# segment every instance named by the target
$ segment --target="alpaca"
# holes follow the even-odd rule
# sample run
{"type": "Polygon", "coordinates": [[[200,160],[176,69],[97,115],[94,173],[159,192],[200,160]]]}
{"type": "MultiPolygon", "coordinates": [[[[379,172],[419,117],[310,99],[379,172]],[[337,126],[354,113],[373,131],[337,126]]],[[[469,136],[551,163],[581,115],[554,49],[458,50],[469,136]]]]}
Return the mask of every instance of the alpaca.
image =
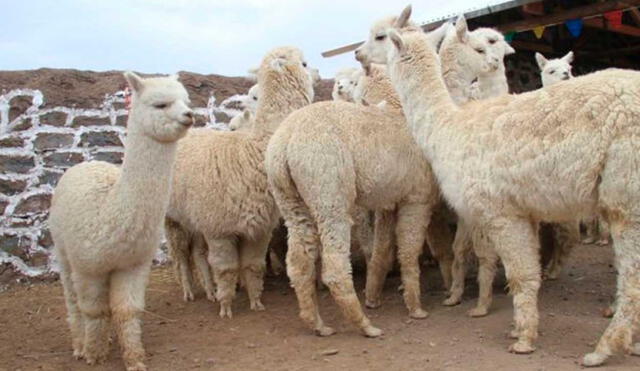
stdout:
{"type": "Polygon", "coordinates": [[[123,357],[127,370],[147,370],[144,362],[145,354],[141,339],[140,313],[144,310],[145,294],[151,262],[160,242],[163,218],[168,204],[172,169],[178,140],[183,137],[194,121],[187,92],[176,76],[143,79],[128,71],[124,75],[134,94],[129,116],[124,161],[121,169],[107,162],[93,161],[77,165],[67,170],[60,180],[54,192],[49,220],[64,291],[73,346],[73,354],[90,364],[101,363],[109,352],[109,323],[113,318],[123,351],[123,357]]]}
{"type": "Polygon", "coordinates": [[[399,110],[384,110],[338,101],[317,103],[294,112],[284,121],[271,139],[267,149],[266,166],[270,187],[289,231],[289,249],[287,255],[287,272],[298,297],[300,316],[320,337],[334,334],[334,329],[325,325],[318,311],[316,290],[313,282],[316,262],[319,257],[322,264],[322,279],[347,318],[367,336],[376,337],[382,334],[381,330],[373,326],[364,313],[354,290],[349,259],[352,219],[358,207],[376,212],[376,219],[373,256],[368,267],[368,289],[375,292],[372,299],[367,293],[369,306],[378,306],[381,283],[369,283],[369,277],[384,277],[389,268],[383,264],[391,259],[377,259],[376,254],[391,249],[376,246],[389,243],[389,238],[381,242],[381,237],[395,233],[404,289],[404,300],[412,318],[425,318],[428,314],[421,306],[418,259],[425,239],[426,228],[433,208],[440,199],[437,186],[430,172],[429,166],[407,130],[404,118],[399,110]]]}
{"type": "Polygon", "coordinates": [[[332,92],[332,96],[333,100],[341,100],[349,102],[353,102],[353,94],[354,90],[357,86],[358,80],[361,74],[361,70],[357,68],[350,67],[348,68],[344,68],[338,71],[335,76],[334,80],[334,84],[332,92]]]}
{"type": "Polygon", "coordinates": [[[245,109],[242,113],[233,117],[229,122],[228,126],[231,131],[244,131],[252,129],[254,120],[254,115],[249,109],[245,109]]]}
{"type": "Polygon", "coordinates": [[[272,233],[280,218],[276,205],[268,189],[264,164],[264,152],[270,137],[280,123],[290,112],[309,104],[313,101],[313,71],[308,68],[300,50],[290,47],[280,47],[272,50],[264,57],[258,72],[258,107],[252,130],[236,132],[223,132],[206,129],[195,129],[183,139],[177,149],[175,171],[167,217],[185,231],[202,234],[208,247],[208,261],[212,268],[216,285],[216,299],[220,305],[220,317],[232,317],[231,303],[234,297],[239,276],[247,291],[252,310],[264,310],[261,300],[267,250],[272,233]]]}
{"type": "Polygon", "coordinates": [[[252,115],[256,115],[258,105],[259,97],[259,88],[258,84],[254,84],[248,91],[247,96],[243,102],[243,108],[249,111],[252,115]]]}
{"type": "MultiPolygon", "coordinates": [[[[400,95],[412,134],[429,160],[445,197],[463,219],[472,223],[473,240],[492,244],[503,261],[511,293],[514,297],[514,335],[518,340],[509,349],[517,353],[529,353],[535,350],[538,324],[537,296],[541,280],[536,231],[539,221],[564,222],[575,220],[576,216],[590,215],[599,209],[610,224],[619,266],[617,311],[593,352],[583,358],[584,366],[601,366],[616,350],[640,354],[640,344],[631,344],[640,308],[640,250],[637,244],[640,240],[638,209],[640,181],[635,171],[640,143],[636,138],[640,130],[635,123],[640,117],[640,73],[615,69],[596,72],[539,90],[514,96],[508,95],[458,106],[449,95],[443,80],[438,57],[421,32],[403,32],[390,27],[383,42],[368,40],[361,48],[361,60],[377,63],[386,63],[393,83],[400,95]]],[[[402,14],[407,18],[411,11],[408,6],[402,14]]]]}
{"type": "Polygon", "coordinates": [[[541,78],[543,87],[549,86],[561,81],[567,80],[573,77],[571,64],[574,58],[572,50],[561,58],[548,60],[540,53],[535,53],[535,58],[541,71],[541,78]]]}

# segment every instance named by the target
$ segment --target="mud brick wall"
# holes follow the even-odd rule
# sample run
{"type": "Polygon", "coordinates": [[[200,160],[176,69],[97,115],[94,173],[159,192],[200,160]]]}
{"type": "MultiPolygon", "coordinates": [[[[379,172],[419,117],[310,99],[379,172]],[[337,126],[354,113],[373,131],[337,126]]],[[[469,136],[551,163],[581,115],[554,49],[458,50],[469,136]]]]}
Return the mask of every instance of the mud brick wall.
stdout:
{"type": "MultiPolygon", "coordinates": [[[[0,283],[23,276],[42,277],[56,272],[51,253],[53,243],[47,225],[47,218],[53,190],[65,170],[83,161],[98,160],[121,164],[123,156],[123,145],[126,134],[127,111],[125,107],[125,82],[120,72],[115,71],[100,73],[83,71],[42,69],[34,71],[0,72],[0,283]]],[[[239,112],[246,92],[255,83],[247,79],[181,72],[180,77],[190,94],[196,116],[196,126],[205,126],[220,130],[227,130],[226,123],[239,112]]],[[[323,81],[317,89],[317,100],[330,98],[331,81],[323,81]]]]}

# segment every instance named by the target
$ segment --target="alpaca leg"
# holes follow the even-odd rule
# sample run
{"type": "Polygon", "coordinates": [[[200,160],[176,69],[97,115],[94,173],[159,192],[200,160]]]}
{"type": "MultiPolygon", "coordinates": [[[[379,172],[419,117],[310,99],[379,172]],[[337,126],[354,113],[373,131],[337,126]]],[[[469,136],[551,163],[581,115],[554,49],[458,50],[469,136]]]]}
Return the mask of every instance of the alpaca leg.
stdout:
{"type": "Polygon", "coordinates": [[[286,267],[288,276],[294,289],[299,303],[301,319],[311,327],[318,336],[328,336],[334,334],[335,330],[325,325],[320,315],[319,311],[316,284],[317,269],[316,268],[320,246],[317,230],[306,210],[299,214],[295,225],[287,225],[288,229],[288,249],[286,257],[286,267]]]}
{"type": "Polygon", "coordinates": [[[598,221],[599,218],[595,215],[583,220],[583,224],[585,228],[585,236],[582,240],[582,243],[586,244],[590,244],[594,243],[597,239],[599,234],[598,221]]]}
{"type": "Polygon", "coordinates": [[[468,315],[472,317],[479,317],[486,316],[492,303],[493,284],[497,268],[497,264],[499,259],[493,247],[485,238],[479,236],[473,239],[474,250],[478,258],[479,267],[478,272],[479,297],[476,307],[468,312],[468,315]]]}
{"type": "Polygon", "coordinates": [[[109,350],[110,311],[109,308],[109,286],[107,276],[96,277],[72,273],[73,286],[77,296],[78,306],[83,317],[84,331],[84,338],[82,355],[88,364],[94,364],[99,363],[105,360],[109,350]]]}
{"type": "Polygon", "coordinates": [[[145,351],[142,342],[142,335],[140,315],[144,311],[145,303],[145,291],[147,287],[151,261],[150,262],[125,271],[116,271],[111,274],[110,285],[110,302],[113,319],[123,353],[123,360],[128,371],[142,371],[147,369],[145,365],[145,351]]]}
{"type": "Polygon", "coordinates": [[[183,290],[183,297],[184,301],[194,301],[192,273],[190,267],[190,249],[191,239],[189,233],[179,224],[165,217],[165,232],[168,244],[168,250],[172,260],[175,273],[178,278],[183,290]]]}
{"type": "Polygon", "coordinates": [[[236,239],[220,239],[208,238],[207,243],[209,250],[208,259],[209,263],[213,269],[215,279],[217,286],[216,298],[220,304],[220,309],[219,316],[231,318],[232,314],[231,305],[236,292],[236,287],[238,282],[239,266],[239,261],[237,243],[236,239]]]}
{"type": "Polygon", "coordinates": [[[452,280],[450,292],[450,296],[442,304],[446,306],[451,306],[460,304],[462,296],[464,292],[465,280],[466,259],[465,259],[467,251],[472,248],[472,242],[470,233],[466,224],[461,220],[459,220],[452,248],[454,256],[451,268],[452,280]]]}
{"type": "Polygon", "coordinates": [[[267,233],[263,236],[255,240],[243,240],[240,247],[240,265],[242,274],[246,287],[247,292],[250,302],[250,309],[256,311],[261,311],[265,309],[261,301],[261,297],[263,289],[263,283],[266,266],[266,257],[270,239],[271,239],[271,233],[267,233]]]}
{"type": "Polygon", "coordinates": [[[340,217],[326,218],[318,223],[322,247],[322,280],[329,288],[332,295],[345,316],[362,331],[367,337],[376,337],[382,334],[381,330],[373,326],[364,313],[355,291],[351,274],[350,251],[350,235],[351,227],[348,215],[340,217]]]}
{"type": "Polygon", "coordinates": [[[195,266],[198,271],[208,300],[215,302],[215,287],[213,282],[212,273],[208,261],[207,262],[208,247],[204,238],[201,234],[197,233],[192,237],[192,256],[195,266]]]}
{"type": "Polygon", "coordinates": [[[285,270],[284,266],[275,252],[271,249],[269,249],[268,252],[269,264],[271,268],[272,273],[277,276],[281,275],[285,270]]]}
{"type": "Polygon", "coordinates": [[[61,266],[60,274],[67,310],[67,320],[69,324],[71,333],[73,352],[73,356],[77,359],[83,358],[84,326],[82,315],[78,307],[78,301],[71,277],[70,267],[66,258],[62,253],[58,253],[58,259],[61,266]]]}
{"type": "Polygon", "coordinates": [[[394,260],[394,250],[392,242],[394,232],[393,229],[395,225],[395,211],[377,211],[375,215],[374,240],[374,245],[371,259],[367,267],[367,276],[365,288],[365,305],[370,308],[378,308],[381,304],[381,296],[386,276],[391,268],[394,260]]]}
{"type": "Polygon", "coordinates": [[[427,241],[431,252],[434,258],[438,263],[441,273],[445,290],[450,290],[452,282],[452,266],[454,258],[452,247],[454,237],[445,218],[437,211],[432,216],[427,231],[427,241]]]}
{"type": "Polygon", "coordinates": [[[270,241],[268,250],[269,256],[270,270],[273,275],[279,275],[286,273],[285,262],[287,243],[287,230],[281,220],[277,227],[272,232],[272,236],[270,241]]]}
{"type": "Polygon", "coordinates": [[[599,238],[595,243],[599,246],[603,246],[608,245],[611,241],[611,234],[609,226],[609,223],[602,218],[598,218],[599,234],[598,233],[599,238]]]}
{"type": "Polygon", "coordinates": [[[523,354],[530,353],[535,350],[533,343],[537,337],[539,316],[537,306],[538,291],[541,283],[541,272],[538,243],[537,228],[530,221],[522,219],[497,220],[489,229],[483,231],[493,244],[504,265],[510,291],[513,297],[515,332],[518,337],[518,341],[510,346],[509,350],[514,353],[523,354]]]}
{"type": "Polygon", "coordinates": [[[550,225],[554,232],[554,237],[556,241],[554,244],[551,260],[545,271],[544,276],[546,279],[553,280],[557,279],[573,247],[579,242],[579,223],[568,222],[570,223],[554,224],[550,225]]]}
{"type": "Polygon", "coordinates": [[[426,233],[426,224],[430,218],[430,211],[427,205],[423,204],[409,204],[398,207],[396,230],[396,237],[398,248],[398,259],[400,264],[401,274],[404,289],[403,293],[405,304],[409,312],[410,317],[418,319],[426,318],[429,314],[422,307],[421,301],[420,278],[420,269],[419,258],[422,252],[426,233]]]}
{"type": "Polygon", "coordinates": [[[595,351],[586,355],[583,360],[584,366],[598,366],[604,363],[610,355],[618,351],[635,352],[639,346],[632,344],[633,332],[639,327],[640,304],[640,221],[622,221],[613,225],[613,242],[616,255],[618,272],[616,301],[617,305],[612,320],[597,344],[595,351]]]}
{"type": "Polygon", "coordinates": [[[352,237],[356,240],[360,250],[365,260],[366,267],[368,267],[372,257],[374,240],[374,227],[368,210],[362,209],[356,210],[355,223],[352,229],[352,237]]]}

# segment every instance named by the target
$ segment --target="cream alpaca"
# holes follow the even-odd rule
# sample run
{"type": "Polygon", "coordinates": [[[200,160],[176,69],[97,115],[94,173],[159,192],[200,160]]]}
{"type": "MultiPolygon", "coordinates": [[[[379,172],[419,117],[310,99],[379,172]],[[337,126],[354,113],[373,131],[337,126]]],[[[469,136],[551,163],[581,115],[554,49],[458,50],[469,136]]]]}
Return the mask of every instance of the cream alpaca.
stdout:
{"type": "Polygon", "coordinates": [[[359,78],[362,73],[361,69],[350,67],[348,68],[344,68],[338,71],[334,79],[334,84],[332,92],[332,96],[333,100],[341,100],[349,102],[353,102],[353,94],[358,82],[359,78]]]}
{"type": "Polygon", "coordinates": [[[123,358],[128,370],[146,370],[144,362],[145,355],[141,339],[140,312],[144,310],[145,292],[150,266],[161,237],[162,222],[169,200],[169,191],[177,140],[184,136],[193,119],[187,92],[177,80],[177,76],[143,79],[128,71],[125,76],[133,92],[133,103],[129,115],[124,161],[121,169],[109,163],[96,161],[74,166],[63,175],[54,192],[49,221],[56,253],[61,269],[61,277],[67,306],[74,356],[83,358],[90,364],[102,362],[109,352],[109,323],[113,318],[123,350],[123,358]]]}
{"type": "Polygon", "coordinates": [[[312,72],[307,68],[302,53],[297,49],[289,47],[275,48],[265,56],[258,72],[259,100],[253,130],[241,132],[222,132],[206,129],[195,129],[178,145],[174,180],[172,185],[171,200],[167,217],[185,231],[202,234],[208,246],[208,260],[213,270],[216,286],[216,298],[220,303],[220,316],[232,317],[231,303],[235,293],[239,275],[247,290],[251,308],[255,310],[262,310],[261,296],[267,249],[271,234],[279,219],[277,207],[268,189],[264,165],[264,152],[272,133],[289,113],[310,103],[313,99],[312,72]]]}
{"type": "Polygon", "coordinates": [[[230,121],[228,125],[231,131],[242,131],[251,130],[253,127],[254,116],[249,109],[245,109],[242,113],[233,117],[230,121]]]}
{"type": "Polygon", "coordinates": [[[548,60],[540,53],[536,53],[535,57],[538,65],[541,70],[541,78],[543,87],[549,86],[561,81],[567,80],[573,77],[571,63],[573,60],[573,52],[571,51],[561,58],[548,60]]]}
{"type": "Polygon", "coordinates": [[[639,130],[636,123],[640,117],[640,73],[613,69],[587,75],[532,92],[475,102],[458,108],[452,100],[443,81],[438,57],[419,32],[400,32],[389,28],[387,42],[375,44],[370,39],[363,48],[365,57],[369,48],[383,49],[384,61],[371,58],[371,62],[388,63],[391,78],[401,98],[413,135],[430,161],[446,198],[464,220],[473,222],[473,231],[480,234],[476,241],[490,241],[503,261],[514,301],[514,335],[519,339],[509,349],[518,353],[532,353],[538,325],[537,295],[541,279],[536,230],[539,220],[572,221],[578,215],[591,215],[598,209],[606,216],[612,227],[614,245],[619,261],[618,300],[616,313],[593,353],[586,355],[582,363],[587,366],[601,365],[615,351],[640,352],[640,344],[631,344],[640,311],[640,253],[638,245],[640,238],[638,214],[640,181],[635,171],[640,143],[636,138],[639,130]],[[562,100],[568,104],[557,104],[562,100]]]}

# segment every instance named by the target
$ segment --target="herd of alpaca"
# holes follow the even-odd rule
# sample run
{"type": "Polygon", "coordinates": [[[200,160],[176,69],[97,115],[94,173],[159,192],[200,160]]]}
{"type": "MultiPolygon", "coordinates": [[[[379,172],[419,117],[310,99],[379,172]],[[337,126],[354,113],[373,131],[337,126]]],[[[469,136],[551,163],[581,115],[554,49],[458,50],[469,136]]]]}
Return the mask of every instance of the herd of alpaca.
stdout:
{"type": "Polygon", "coordinates": [[[478,261],[479,300],[470,316],[485,316],[490,310],[493,280],[499,260],[503,264],[514,306],[513,353],[531,353],[538,334],[538,292],[543,277],[556,279],[572,247],[579,242],[579,221],[611,231],[618,273],[616,301],[610,312],[614,317],[593,352],[583,357],[584,366],[598,366],[617,351],[640,355],[640,343],[632,344],[640,313],[640,222],[634,202],[640,201],[640,179],[635,171],[638,165],[640,104],[640,73],[613,69],[574,78],[571,72],[572,53],[552,61],[536,53],[544,88],[519,95],[509,94],[503,57],[515,52],[500,33],[487,27],[469,31],[463,17],[426,34],[410,20],[410,6],[399,15],[374,22],[367,41],[354,53],[363,68],[346,68],[337,73],[330,102],[313,103],[317,70],[311,69],[298,48],[280,47],[268,52],[255,72],[258,81],[250,90],[242,113],[231,120],[229,132],[188,128],[194,123],[188,96],[177,76],[150,78],[124,73],[133,93],[122,169],[99,161],[76,165],[64,174],[55,190],[49,219],[66,300],[74,356],[92,364],[103,361],[108,353],[111,319],[118,333],[127,370],[146,370],[140,320],[151,262],[164,230],[184,301],[194,300],[193,273],[198,274],[208,300],[218,301],[220,317],[230,317],[238,284],[246,289],[252,310],[265,310],[261,300],[267,258],[274,270],[282,269],[279,256],[268,245],[282,218],[287,229],[286,271],[298,300],[301,319],[321,337],[336,333],[320,316],[316,282],[324,283],[347,319],[370,338],[383,334],[364,313],[353,284],[351,262],[357,245],[366,261],[365,306],[380,307],[383,283],[395,260],[399,263],[404,301],[411,318],[427,318],[421,299],[419,258],[426,248],[438,263],[448,296],[443,305],[458,305],[463,294],[467,252],[473,251],[478,261]],[[541,228],[552,231],[556,242],[543,271],[538,233],[541,228]]]}

